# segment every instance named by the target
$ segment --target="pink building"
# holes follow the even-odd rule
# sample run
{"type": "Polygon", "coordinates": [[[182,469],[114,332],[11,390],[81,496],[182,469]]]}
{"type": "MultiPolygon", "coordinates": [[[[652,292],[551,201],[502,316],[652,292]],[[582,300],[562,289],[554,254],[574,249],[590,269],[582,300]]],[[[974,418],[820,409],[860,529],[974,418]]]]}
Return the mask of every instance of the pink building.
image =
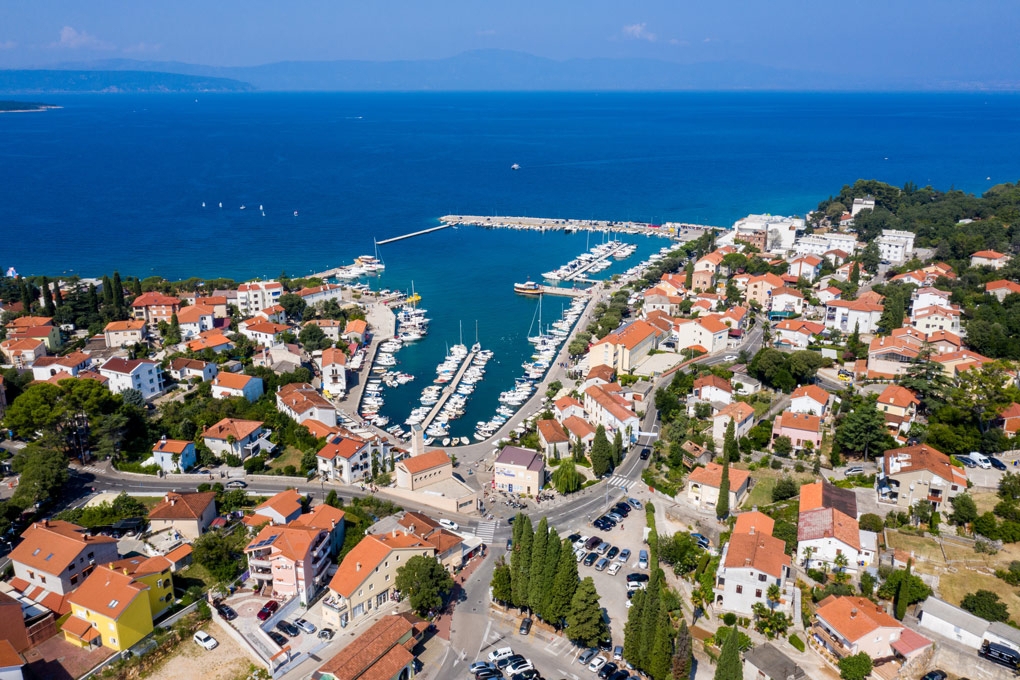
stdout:
{"type": "Polygon", "coordinates": [[[809,442],[814,450],[819,450],[822,439],[822,422],[819,416],[806,413],[796,413],[785,411],[774,420],[772,440],[773,442],[779,437],[785,436],[789,438],[794,448],[798,450],[806,447],[809,442]]]}

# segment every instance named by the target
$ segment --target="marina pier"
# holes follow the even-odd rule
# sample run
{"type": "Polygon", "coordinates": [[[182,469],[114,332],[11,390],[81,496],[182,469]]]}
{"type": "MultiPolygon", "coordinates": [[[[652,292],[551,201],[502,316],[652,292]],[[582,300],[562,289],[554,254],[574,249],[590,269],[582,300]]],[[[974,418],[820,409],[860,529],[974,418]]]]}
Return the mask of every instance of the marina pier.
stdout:
{"type": "Polygon", "coordinates": [[[376,245],[383,245],[418,236],[444,229],[451,227],[455,223],[444,223],[438,226],[398,236],[376,242],[376,245]]]}
{"type": "Polygon", "coordinates": [[[454,377],[444,390],[439,400],[421,423],[422,430],[427,429],[434,419],[440,412],[450,396],[455,393],[466,371],[472,364],[477,352],[471,351],[466,356],[463,362],[454,377]]]}
{"type": "MultiPolygon", "coordinates": [[[[699,236],[706,231],[724,228],[716,226],[670,222],[658,224],[629,221],[591,220],[531,217],[461,215],[447,215],[440,218],[444,226],[465,225],[493,228],[503,228],[544,231],[549,230],[561,230],[569,232],[584,230],[604,231],[670,238],[691,239],[699,236]]],[[[411,236],[426,232],[417,232],[411,236]]]]}

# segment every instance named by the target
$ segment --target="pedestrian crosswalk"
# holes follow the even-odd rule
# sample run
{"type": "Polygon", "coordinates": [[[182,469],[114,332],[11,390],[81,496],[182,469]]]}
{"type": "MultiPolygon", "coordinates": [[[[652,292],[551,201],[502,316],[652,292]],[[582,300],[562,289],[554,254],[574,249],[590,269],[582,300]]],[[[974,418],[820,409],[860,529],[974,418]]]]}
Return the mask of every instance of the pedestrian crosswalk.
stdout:
{"type": "Polygon", "coordinates": [[[485,543],[492,543],[497,523],[494,521],[486,521],[484,522],[479,522],[477,527],[475,530],[475,535],[485,543]]]}
{"type": "Polygon", "coordinates": [[[618,475],[613,475],[608,480],[608,484],[610,487],[621,488],[625,490],[628,490],[636,484],[636,480],[629,479],[618,475]]]}

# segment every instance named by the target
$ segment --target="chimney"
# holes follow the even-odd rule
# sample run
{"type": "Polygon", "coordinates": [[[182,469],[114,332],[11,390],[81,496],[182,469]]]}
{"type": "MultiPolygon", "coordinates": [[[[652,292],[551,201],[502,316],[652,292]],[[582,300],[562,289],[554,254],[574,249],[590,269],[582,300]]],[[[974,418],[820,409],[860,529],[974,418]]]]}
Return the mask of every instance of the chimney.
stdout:
{"type": "Polygon", "coordinates": [[[49,519],[47,518],[43,520],[43,525],[44,527],[48,527],[50,526],[49,519]]]}
{"type": "Polygon", "coordinates": [[[752,525],[749,530],[749,534],[752,535],[754,535],[755,531],[755,527],[752,525]]]}
{"type": "Polygon", "coordinates": [[[361,563],[357,561],[356,566],[356,572],[360,572],[361,567],[361,563]]]}
{"type": "Polygon", "coordinates": [[[850,614],[850,618],[852,619],[856,618],[858,612],[857,608],[852,608],[850,614]]]}
{"type": "Polygon", "coordinates": [[[176,497],[174,498],[170,498],[169,501],[171,506],[173,506],[175,505],[177,501],[176,497]]]}
{"type": "Polygon", "coordinates": [[[395,527],[392,531],[392,537],[395,538],[397,537],[398,533],[397,529],[395,527]]]}

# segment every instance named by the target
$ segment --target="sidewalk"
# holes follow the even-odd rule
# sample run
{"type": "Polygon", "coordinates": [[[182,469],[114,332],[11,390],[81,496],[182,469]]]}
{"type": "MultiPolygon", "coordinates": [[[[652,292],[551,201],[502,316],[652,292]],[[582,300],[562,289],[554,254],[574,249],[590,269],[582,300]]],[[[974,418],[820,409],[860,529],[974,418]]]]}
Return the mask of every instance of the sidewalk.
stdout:
{"type": "Polygon", "coordinates": [[[436,629],[436,636],[450,642],[451,637],[454,611],[458,603],[465,598],[465,592],[462,586],[485,561],[492,558],[492,551],[490,546],[484,558],[476,557],[471,560],[466,567],[462,569],[460,573],[454,576],[454,585],[450,592],[447,605],[432,622],[436,629]]]}

